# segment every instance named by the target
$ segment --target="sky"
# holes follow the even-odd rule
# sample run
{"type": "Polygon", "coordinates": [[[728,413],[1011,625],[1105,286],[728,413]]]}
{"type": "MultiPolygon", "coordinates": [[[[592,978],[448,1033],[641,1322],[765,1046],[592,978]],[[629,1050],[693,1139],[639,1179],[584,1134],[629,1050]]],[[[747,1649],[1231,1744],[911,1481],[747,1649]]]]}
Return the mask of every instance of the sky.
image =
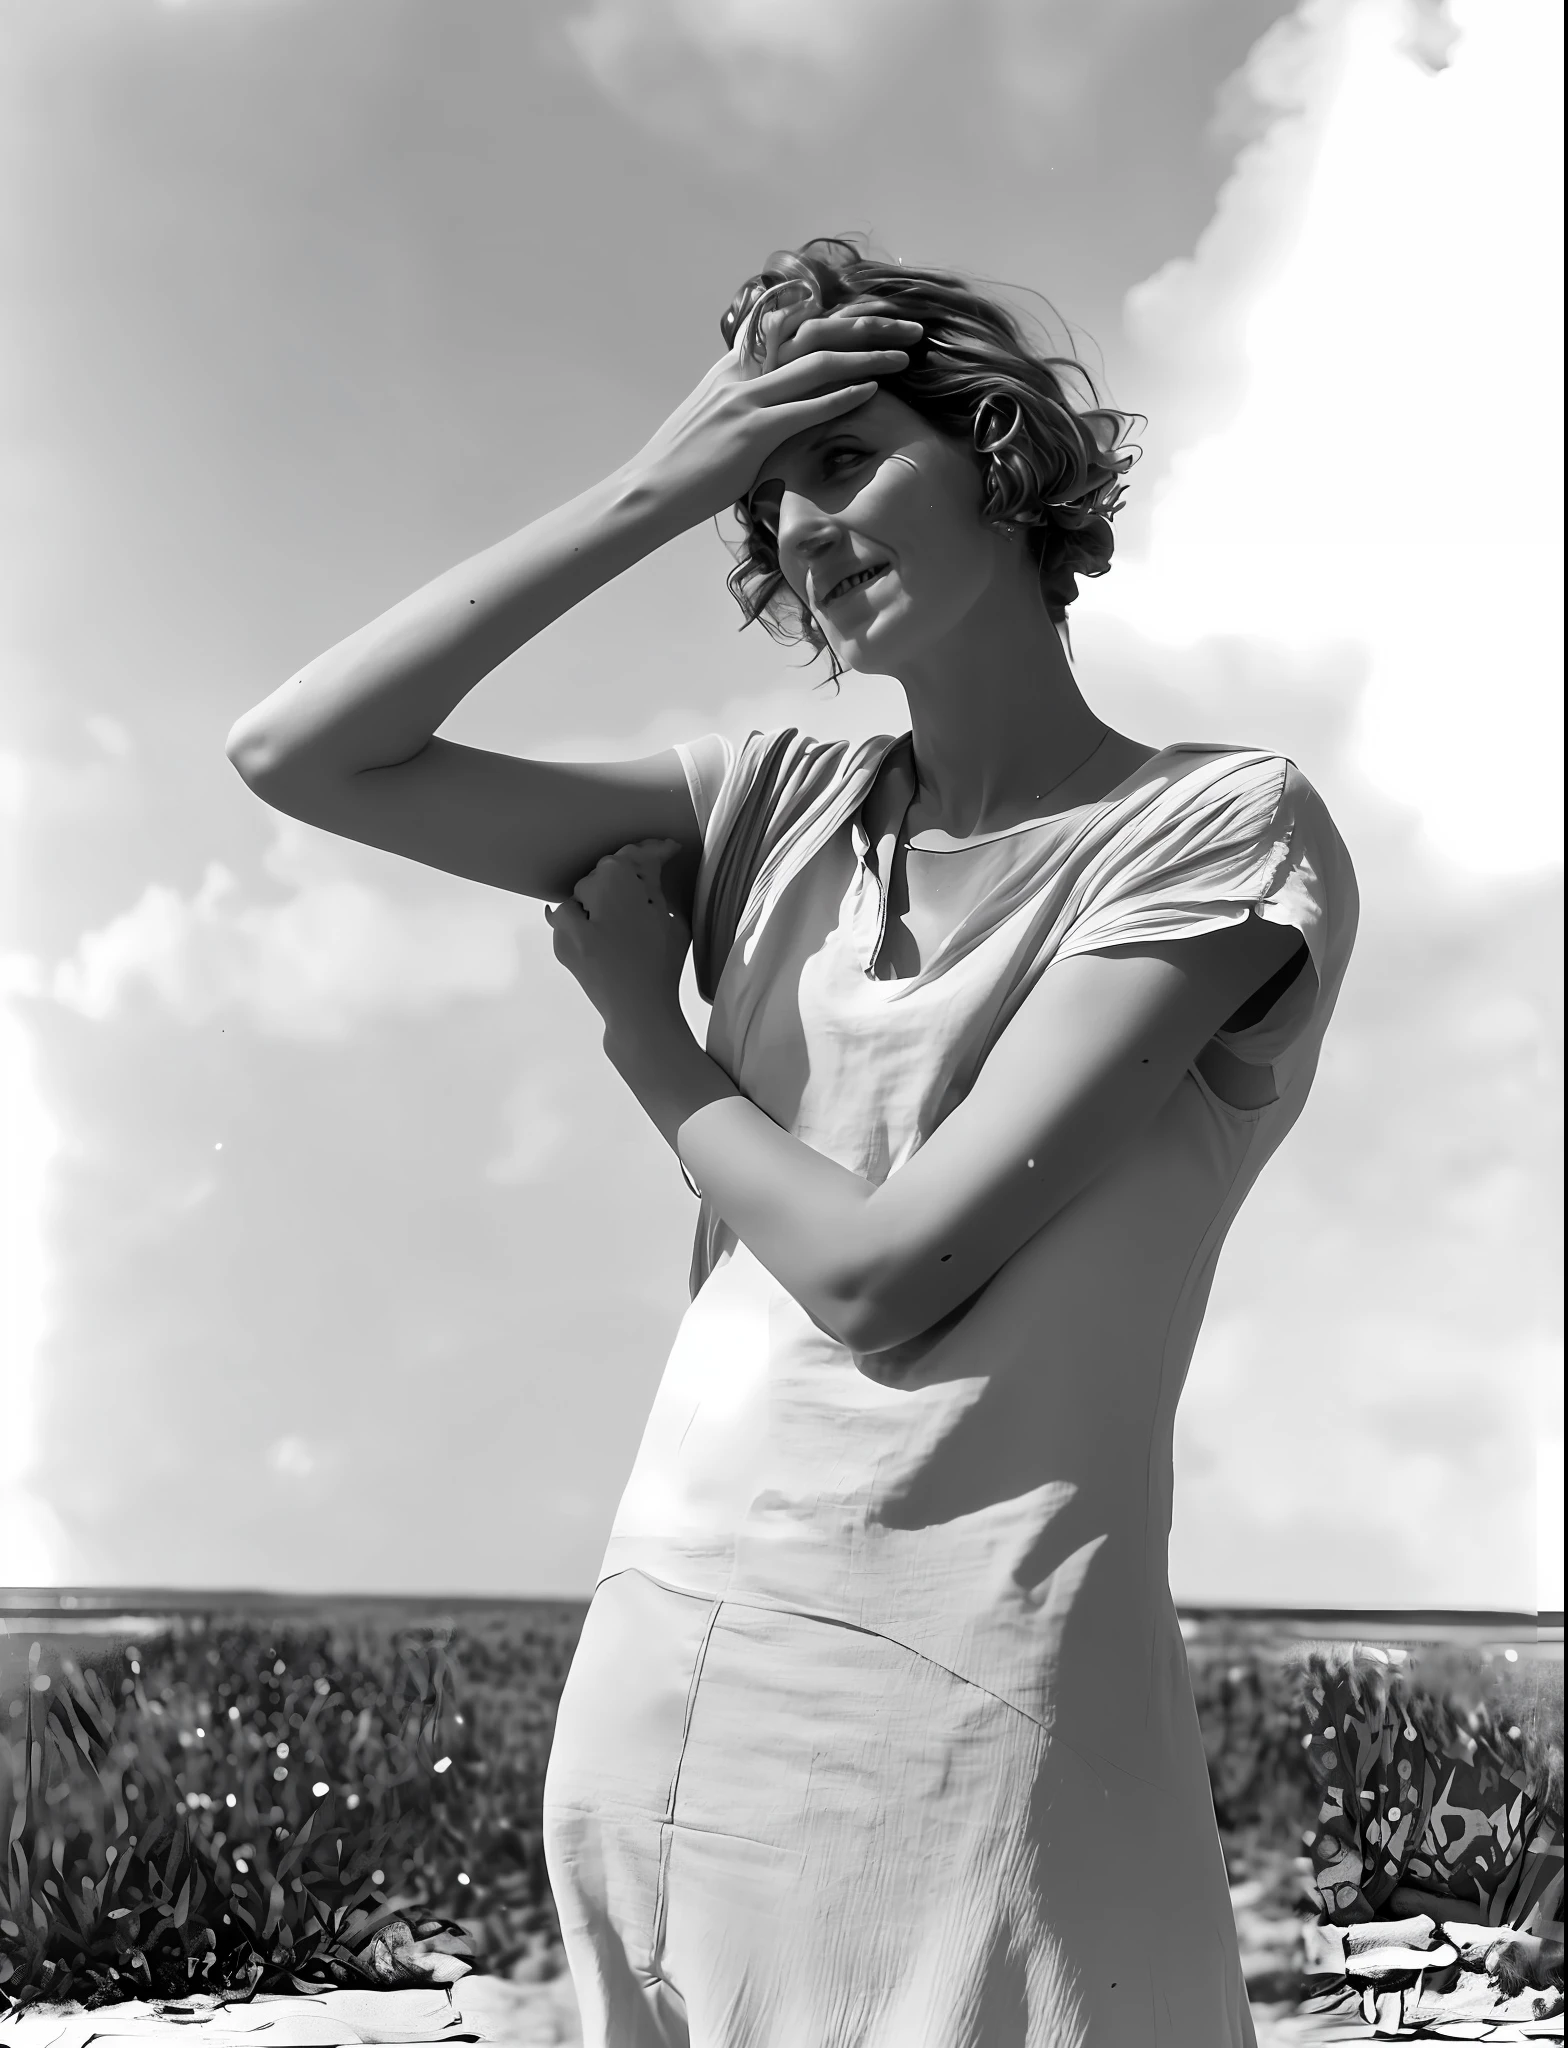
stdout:
{"type": "MultiPolygon", "coordinates": [[[[13,0],[0,19],[1,828],[6,838],[0,1067],[6,1130],[0,1583],[585,1595],[682,1309],[694,1205],[668,1152],[604,1061],[587,1001],[551,957],[541,906],[356,847],[267,811],[224,759],[227,727],[295,668],[439,572],[625,461],[720,352],[718,314],[771,249],[835,230],[1050,301],[1120,405],[1148,415],[1111,575],[1085,586],[1072,618],[1078,680],[1100,715],[1151,744],[1211,738],[1286,751],[1324,794],[1358,866],[1362,930],[1308,1108],[1231,1230],[1179,1418],[1172,1589],[1187,1602],[1561,1608],[1560,8],[1526,0],[792,0],[13,0]]],[[[682,535],[487,677],[443,729],[457,740],[561,759],[643,754],[685,736],[796,724],[829,736],[903,729],[897,684],[850,675],[840,695],[734,613],[716,533],[682,535]]]]}

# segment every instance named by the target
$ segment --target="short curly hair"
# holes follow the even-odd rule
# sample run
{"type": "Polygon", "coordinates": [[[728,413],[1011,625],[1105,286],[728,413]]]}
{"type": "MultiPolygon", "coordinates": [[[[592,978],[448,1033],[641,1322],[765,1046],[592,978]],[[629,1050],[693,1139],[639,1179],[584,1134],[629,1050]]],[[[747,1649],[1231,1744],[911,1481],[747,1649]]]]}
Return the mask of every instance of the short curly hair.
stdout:
{"type": "MultiPolygon", "coordinates": [[[[775,254],[739,290],[719,323],[729,346],[764,295],[789,282],[808,286],[824,313],[878,301],[923,324],[907,368],[878,382],[941,432],[972,448],[983,485],[979,516],[1024,527],[1050,619],[1059,624],[1077,593],[1078,575],[1098,576],[1109,569],[1113,545],[1111,524],[1139,449],[1125,444],[1138,416],[1105,406],[1088,370],[1073,356],[1044,353],[1032,346],[1017,315],[955,273],[872,259],[849,237],[823,237],[775,254]]],[[[759,619],[773,638],[788,644],[806,642],[819,654],[827,645],[821,629],[780,569],[775,536],[741,499],[734,508],[743,535],[727,582],[748,624],[759,619]]]]}

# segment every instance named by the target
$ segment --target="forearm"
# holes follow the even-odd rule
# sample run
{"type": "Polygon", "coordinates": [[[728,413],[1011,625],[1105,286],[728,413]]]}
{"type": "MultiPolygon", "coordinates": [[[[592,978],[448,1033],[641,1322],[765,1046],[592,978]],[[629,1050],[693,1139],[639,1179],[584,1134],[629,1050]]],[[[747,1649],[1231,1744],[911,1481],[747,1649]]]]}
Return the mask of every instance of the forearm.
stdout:
{"type": "Polygon", "coordinates": [[[689,1173],[737,1236],[818,1325],[846,1343],[856,1344],[866,1307],[856,1286],[873,1189],[870,1183],[786,1132],[743,1094],[697,1043],[682,1017],[654,1027],[604,1035],[605,1052],[689,1173]]]}
{"type": "Polygon", "coordinates": [[[429,583],[314,660],[235,723],[228,752],[247,780],[290,774],[342,776],[407,760],[420,751],[467,693],[490,671],[566,611],[679,532],[687,521],[666,495],[628,467],[429,583]]]}

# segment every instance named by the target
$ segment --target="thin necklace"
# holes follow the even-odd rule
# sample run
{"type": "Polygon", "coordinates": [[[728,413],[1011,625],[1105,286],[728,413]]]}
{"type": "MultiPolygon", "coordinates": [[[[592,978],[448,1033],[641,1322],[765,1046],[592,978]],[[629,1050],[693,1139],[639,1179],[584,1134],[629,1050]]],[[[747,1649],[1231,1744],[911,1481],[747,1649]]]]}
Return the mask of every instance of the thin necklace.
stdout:
{"type": "MultiPolygon", "coordinates": [[[[1099,739],[1083,758],[1043,792],[1037,792],[1033,801],[1038,804],[1044,801],[1076,774],[1089,764],[1111,735],[1111,728],[1105,726],[1099,739]]],[[[910,843],[910,836],[907,832],[907,811],[906,807],[906,829],[902,835],[906,843],[910,843]]],[[[1019,828],[1001,828],[1007,832],[1019,828]]]]}
{"type": "Polygon", "coordinates": [[[1085,756],[1053,785],[1043,792],[1037,792],[1034,801],[1038,803],[1043,801],[1091,761],[1110,736],[1111,729],[1107,727],[1102,730],[1100,738],[1085,756]]]}

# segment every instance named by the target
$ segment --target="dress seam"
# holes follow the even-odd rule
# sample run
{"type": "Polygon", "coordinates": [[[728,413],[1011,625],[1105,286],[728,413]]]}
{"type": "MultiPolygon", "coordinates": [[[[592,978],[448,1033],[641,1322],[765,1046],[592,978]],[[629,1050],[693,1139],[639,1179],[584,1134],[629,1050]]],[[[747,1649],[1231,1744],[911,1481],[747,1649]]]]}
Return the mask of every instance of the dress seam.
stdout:
{"type": "Polygon", "coordinates": [[[713,1599],[693,1663],[683,1714],[681,1736],[667,1794],[665,1815],[660,1824],[658,1873],[649,1954],[650,1969],[661,1975],[667,1916],[668,1870],[673,1841],[679,1782],[688,1744],[691,1722],[698,1688],[714,1626],[722,1603],[713,1599]]]}
{"type": "Polygon", "coordinates": [[[1050,1724],[984,1683],[902,1638],[857,1622],[780,1602],[743,1597],[727,1589],[717,1605],[747,1609],[755,1612],[788,1614],[827,1627],[840,1628],[884,1642],[947,1674],[950,1678],[990,1699],[1023,1719],[1052,1741],[1062,1741],[1065,1747],[1073,1748],[1050,1724]]]}

